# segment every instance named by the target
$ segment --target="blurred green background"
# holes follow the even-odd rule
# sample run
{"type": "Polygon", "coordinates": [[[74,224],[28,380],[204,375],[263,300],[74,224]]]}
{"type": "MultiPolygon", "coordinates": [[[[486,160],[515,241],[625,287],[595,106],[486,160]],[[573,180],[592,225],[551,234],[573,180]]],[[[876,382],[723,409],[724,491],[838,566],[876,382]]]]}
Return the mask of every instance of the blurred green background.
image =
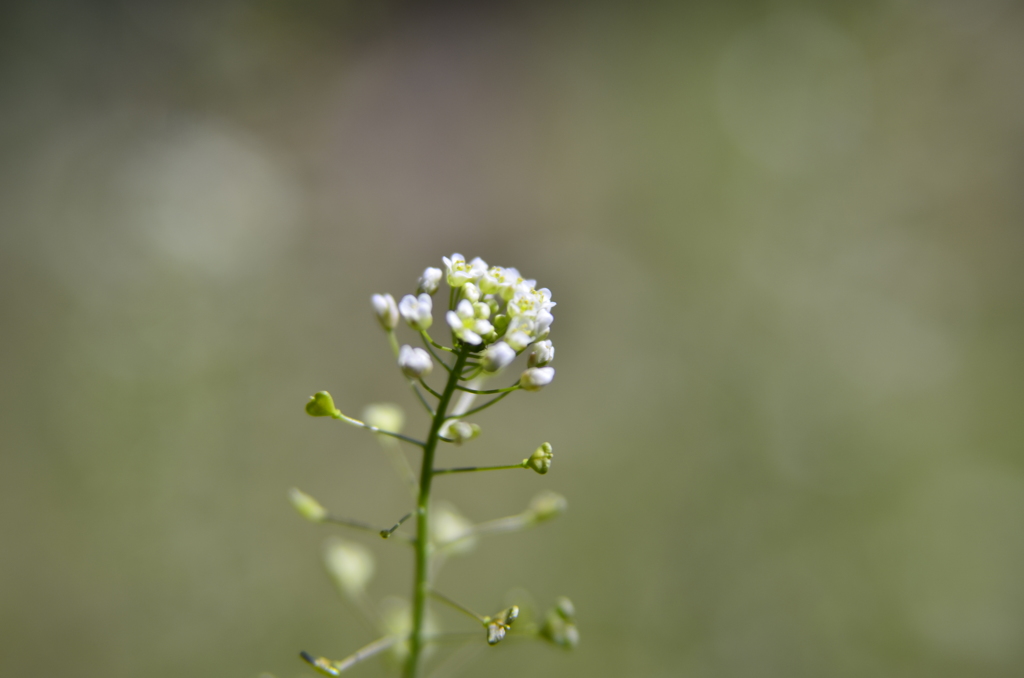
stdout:
{"type": "MultiPolygon", "coordinates": [[[[553,473],[439,479],[436,491],[475,521],[517,512],[543,487],[568,496],[568,514],[531,532],[487,541],[443,571],[440,587],[475,607],[492,612],[509,588],[528,587],[542,607],[562,593],[577,603],[583,642],[575,653],[518,644],[482,651],[468,671],[496,676],[872,677],[1024,675],[1024,152],[1024,11],[1012,0],[882,0],[867,3],[735,2],[445,4],[329,2],[11,3],[0,23],[0,675],[308,677],[299,649],[339,658],[372,639],[334,591],[319,559],[326,530],[301,521],[285,497],[295,484],[343,514],[389,525],[410,503],[371,435],[302,413],[308,394],[326,388],[355,416],[368,402],[400,402],[414,434],[425,427],[368,306],[373,292],[409,293],[422,269],[454,251],[518,268],[554,291],[557,379],[541,393],[518,395],[478,417],[484,437],[443,455],[450,464],[508,463],[549,439],[557,450],[553,473]]],[[[409,595],[410,554],[393,544],[356,535],[379,556],[373,596],[409,595]]],[[[374,661],[352,675],[386,675],[374,661]]]]}

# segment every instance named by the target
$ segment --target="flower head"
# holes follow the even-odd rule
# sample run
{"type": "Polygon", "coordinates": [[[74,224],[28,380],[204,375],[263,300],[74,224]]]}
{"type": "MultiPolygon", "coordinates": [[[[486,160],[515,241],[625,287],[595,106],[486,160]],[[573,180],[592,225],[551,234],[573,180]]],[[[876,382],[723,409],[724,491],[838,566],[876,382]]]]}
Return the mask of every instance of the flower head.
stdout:
{"type": "Polygon", "coordinates": [[[426,293],[421,293],[418,298],[411,295],[406,295],[401,301],[398,306],[399,311],[403,319],[413,328],[417,330],[426,330],[432,325],[432,300],[430,295],[426,293]]]}
{"type": "Polygon", "coordinates": [[[428,352],[421,348],[407,345],[403,345],[399,352],[398,363],[402,371],[407,377],[414,378],[419,378],[427,375],[432,371],[433,365],[431,357],[428,352]]]}

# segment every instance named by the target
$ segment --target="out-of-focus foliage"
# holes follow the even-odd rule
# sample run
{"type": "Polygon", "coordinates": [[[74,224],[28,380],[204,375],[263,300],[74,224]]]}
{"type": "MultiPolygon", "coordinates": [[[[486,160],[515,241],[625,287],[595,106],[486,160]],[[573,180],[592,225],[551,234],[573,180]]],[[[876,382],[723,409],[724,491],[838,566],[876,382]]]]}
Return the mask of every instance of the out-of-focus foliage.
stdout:
{"type": "MultiPolygon", "coordinates": [[[[491,442],[443,451],[451,465],[515,462],[547,439],[559,450],[552,473],[437,483],[473,522],[518,512],[538,490],[554,486],[570,500],[566,516],[527,535],[480,541],[475,558],[451,562],[443,574],[475,609],[501,609],[494,589],[528,587],[539,602],[566,593],[576,604],[577,652],[505,646],[480,651],[492,676],[887,677],[1019,676],[1024,670],[1024,228],[1024,13],[1009,0],[884,0],[873,3],[694,3],[447,5],[376,3],[10,3],[0,27],[0,675],[99,678],[311,675],[296,657],[302,647],[338,657],[373,639],[338,597],[319,560],[323,529],[297,517],[286,496],[292,485],[361,520],[389,526],[410,505],[374,438],[344,427],[312,425],[302,408],[310,392],[327,388],[343,412],[397,399],[421,429],[402,378],[377,379],[393,358],[370,312],[371,293],[412,289],[408,276],[455,250],[511,263],[549,286],[558,300],[558,380],[480,420],[491,442]]],[[[370,594],[407,596],[408,561],[381,557],[370,594]]],[[[456,629],[463,621],[441,609],[438,623],[456,629]]],[[[371,535],[363,542],[373,550],[396,547],[371,535]]],[[[359,675],[385,675],[385,664],[367,664],[359,675]]]]}

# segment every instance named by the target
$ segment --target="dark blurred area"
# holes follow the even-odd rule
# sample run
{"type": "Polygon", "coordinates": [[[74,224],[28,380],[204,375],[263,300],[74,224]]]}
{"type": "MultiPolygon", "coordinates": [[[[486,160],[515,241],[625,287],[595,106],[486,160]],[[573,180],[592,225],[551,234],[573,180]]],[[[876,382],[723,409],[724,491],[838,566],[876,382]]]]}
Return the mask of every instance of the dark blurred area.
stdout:
{"type": "MultiPolygon", "coordinates": [[[[569,513],[531,532],[492,539],[446,567],[439,585],[478,609],[496,610],[507,590],[525,586],[542,606],[564,593],[576,603],[582,640],[574,654],[524,643],[483,650],[466,672],[493,675],[723,678],[1021,676],[1024,666],[1024,9],[1012,0],[882,0],[875,2],[424,4],[338,2],[18,3],[4,7],[0,30],[0,675],[309,677],[298,650],[340,658],[372,639],[323,573],[319,544],[332,531],[302,522],[285,498],[294,484],[346,515],[389,525],[410,506],[372,435],[302,413],[308,395],[326,388],[346,413],[389,400],[405,408],[411,435],[426,428],[369,307],[373,292],[410,293],[420,272],[455,251],[517,268],[554,292],[557,379],[544,392],[518,395],[479,416],[483,437],[444,454],[444,464],[514,463],[548,439],[557,451],[552,473],[439,479],[434,492],[476,522],[518,512],[540,488],[564,493],[569,513]]],[[[345,534],[371,547],[379,564],[370,594],[409,596],[411,555],[389,542],[345,534]]],[[[391,675],[373,661],[352,675],[391,675]]]]}

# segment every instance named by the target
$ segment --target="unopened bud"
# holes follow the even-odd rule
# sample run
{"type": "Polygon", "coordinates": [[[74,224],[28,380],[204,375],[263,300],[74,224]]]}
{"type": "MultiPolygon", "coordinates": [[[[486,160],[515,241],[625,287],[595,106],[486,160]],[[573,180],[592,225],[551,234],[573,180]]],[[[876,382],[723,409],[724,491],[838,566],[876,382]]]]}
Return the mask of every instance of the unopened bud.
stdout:
{"type": "Polygon", "coordinates": [[[507,632],[506,628],[497,622],[493,622],[487,625],[487,643],[490,645],[495,645],[504,639],[507,632]]]}
{"type": "Polygon", "coordinates": [[[443,274],[440,269],[432,267],[427,267],[419,279],[417,287],[417,294],[425,293],[432,296],[437,291],[443,274]]]}
{"type": "Polygon", "coordinates": [[[340,415],[340,411],[335,406],[331,395],[325,391],[321,391],[311,396],[305,407],[305,411],[311,416],[317,417],[324,416],[336,417],[340,415]]]}
{"type": "Polygon", "coordinates": [[[399,311],[396,303],[391,294],[374,294],[371,299],[375,314],[382,327],[386,330],[391,331],[397,326],[399,318],[399,311]]]}
{"type": "Polygon", "coordinates": [[[567,500],[561,495],[547,490],[536,495],[530,503],[528,510],[535,522],[543,522],[554,518],[564,513],[567,508],[567,500]]]}
{"type": "Polygon", "coordinates": [[[550,340],[539,341],[534,343],[528,356],[528,367],[543,367],[552,361],[554,357],[554,347],[550,340]]]}
{"type": "Polygon", "coordinates": [[[473,439],[480,435],[481,429],[479,425],[461,421],[457,421],[448,426],[444,436],[456,444],[460,444],[473,439]]]}
{"type": "Polygon", "coordinates": [[[495,372],[503,368],[509,364],[515,359],[516,355],[515,351],[505,342],[499,341],[488,346],[481,354],[481,364],[484,370],[488,372],[495,372]]]}
{"type": "Polygon", "coordinates": [[[568,597],[560,596],[555,600],[555,612],[563,619],[572,623],[575,619],[576,613],[574,605],[568,597]]]}
{"type": "Polygon", "coordinates": [[[289,489],[289,499],[299,514],[311,522],[316,523],[322,522],[327,516],[327,512],[321,504],[316,499],[296,488],[289,489]]]}
{"type": "Polygon", "coordinates": [[[408,377],[413,378],[419,378],[430,374],[433,366],[431,357],[428,352],[421,348],[407,345],[403,345],[400,350],[398,359],[398,363],[402,372],[408,377]]]}
{"type": "Polygon", "coordinates": [[[525,390],[530,391],[537,391],[550,383],[553,379],[555,373],[554,368],[548,367],[531,367],[524,371],[519,382],[521,387],[525,390]]]}
{"type": "Polygon", "coordinates": [[[524,460],[524,464],[535,471],[539,474],[546,474],[550,469],[553,457],[552,446],[546,442],[539,446],[527,460],[524,460]]]}
{"type": "Polygon", "coordinates": [[[570,650],[575,648],[579,642],[579,633],[572,617],[566,614],[567,610],[562,608],[566,602],[571,609],[571,605],[565,597],[558,599],[555,608],[547,612],[544,625],[540,628],[540,636],[557,646],[570,650]]]}

